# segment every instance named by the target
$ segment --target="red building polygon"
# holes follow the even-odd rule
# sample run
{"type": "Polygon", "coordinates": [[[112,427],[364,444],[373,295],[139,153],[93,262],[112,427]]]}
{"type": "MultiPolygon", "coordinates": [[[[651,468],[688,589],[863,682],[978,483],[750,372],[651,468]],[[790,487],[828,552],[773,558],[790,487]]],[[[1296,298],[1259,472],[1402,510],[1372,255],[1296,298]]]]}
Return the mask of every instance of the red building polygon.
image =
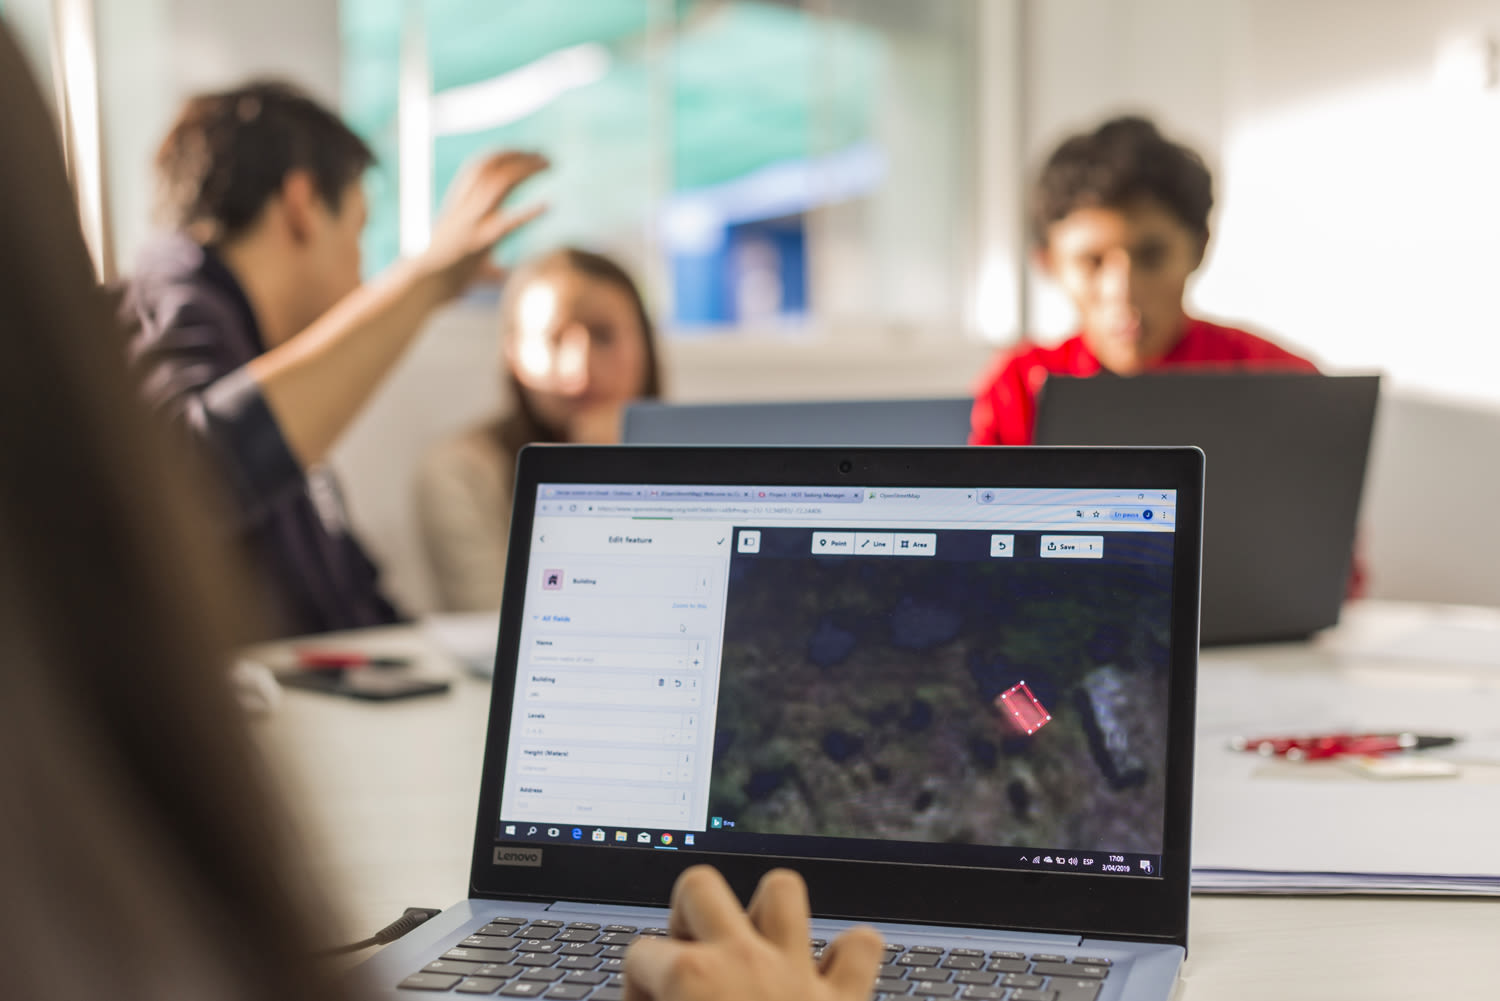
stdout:
{"type": "Polygon", "coordinates": [[[995,698],[995,705],[1009,726],[1018,733],[1030,736],[1034,734],[1052,718],[1032,693],[1023,680],[995,698]]]}

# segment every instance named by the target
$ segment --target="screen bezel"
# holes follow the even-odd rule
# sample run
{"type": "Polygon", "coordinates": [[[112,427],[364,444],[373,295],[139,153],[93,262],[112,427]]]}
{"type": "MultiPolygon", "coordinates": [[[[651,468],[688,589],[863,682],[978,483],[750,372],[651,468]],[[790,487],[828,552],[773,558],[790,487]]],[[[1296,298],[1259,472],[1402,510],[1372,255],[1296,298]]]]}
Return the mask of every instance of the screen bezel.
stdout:
{"type": "Polygon", "coordinates": [[[469,887],[476,897],[665,906],[676,875],[694,863],[716,864],[744,900],[765,871],[778,867],[796,868],[807,881],[815,914],[825,918],[1021,929],[1186,944],[1190,865],[1191,792],[1201,559],[1203,455],[1197,448],[807,448],[630,446],[529,446],[519,455],[508,561],[469,887]],[[885,862],[857,862],[687,850],[647,851],[632,847],[546,843],[537,867],[495,866],[491,860],[507,753],[537,488],[540,483],[907,487],[1157,488],[1177,490],[1165,820],[1160,877],[1145,878],[885,862]]]}

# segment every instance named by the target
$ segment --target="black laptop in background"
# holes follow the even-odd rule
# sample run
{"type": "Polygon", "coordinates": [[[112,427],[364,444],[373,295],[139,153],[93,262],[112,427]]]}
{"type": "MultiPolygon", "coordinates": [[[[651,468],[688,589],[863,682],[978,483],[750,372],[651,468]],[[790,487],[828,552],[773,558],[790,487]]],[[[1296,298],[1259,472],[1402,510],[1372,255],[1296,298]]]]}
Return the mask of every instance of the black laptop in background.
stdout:
{"type": "Polygon", "coordinates": [[[622,440],[628,444],[677,445],[773,445],[960,446],[968,440],[973,400],[966,397],[871,400],[845,400],[712,404],[672,404],[648,401],[632,404],[625,412],[622,440]]]}
{"type": "MultiPolygon", "coordinates": [[[[1336,623],[1348,590],[1359,508],[1379,390],[1379,376],[1335,376],[1246,372],[1150,374],[1131,378],[1054,376],[1046,382],[1038,406],[1034,441],[1039,445],[1197,445],[1206,455],[1201,639],[1204,645],[1297,640],[1336,623]]],[[[1086,522],[1096,516],[1092,509],[1079,515],[1086,522]]]]}

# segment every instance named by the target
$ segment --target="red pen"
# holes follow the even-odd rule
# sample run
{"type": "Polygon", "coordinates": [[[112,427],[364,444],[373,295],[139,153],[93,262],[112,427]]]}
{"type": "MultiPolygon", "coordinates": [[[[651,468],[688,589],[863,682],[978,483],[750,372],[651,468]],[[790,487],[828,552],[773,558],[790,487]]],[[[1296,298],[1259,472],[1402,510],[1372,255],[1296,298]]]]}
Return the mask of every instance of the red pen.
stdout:
{"type": "Polygon", "coordinates": [[[411,663],[409,658],[397,656],[385,656],[371,655],[355,651],[327,649],[301,649],[296,651],[297,667],[313,670],[337,670],[370,666],[377,667],[395,667],[406,666],[411,663]]]}
{"type": "Polygon", "coordinates": [[[1271,757],[1282,757],[1293,761],[1326,759],[1344,756],[1366,756],[1452,745],[1458,738],[1451,736],[1423,735],[1404,732],[1400,733],[1361,734],[1348,733],[1283,737],[1235,738],[1228,743],[1231,750],[1252,752],[1271,757]]]}

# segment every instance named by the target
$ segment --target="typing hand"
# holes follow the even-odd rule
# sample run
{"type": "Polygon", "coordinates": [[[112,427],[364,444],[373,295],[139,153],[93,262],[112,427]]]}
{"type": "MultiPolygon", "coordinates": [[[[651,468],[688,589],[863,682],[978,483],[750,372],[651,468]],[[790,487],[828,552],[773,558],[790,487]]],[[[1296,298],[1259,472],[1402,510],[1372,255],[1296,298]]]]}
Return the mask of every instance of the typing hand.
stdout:
{"type": "Polygon", "coordinates": [[[669,925],[673,938],[644,938],[632,944],[625,957],[626,1001],[865,1001],[870,997],[883,951],[882,937],[871,928],[851,928],[827,947],[820,967],[810,960],[809,901],[802,877],[788,870],[773,870],[762,879],[747,910],[743,910],[722,875],[708,866],[698,866],[684,871],[674,887],[669,925]]]}
{"type": "Polygon", "coordinates": [[[503,203],[516,187],[549,166],[545,158],[536,154],[505,151],[480,157],[466,164],[449,188],[429,246],[418,259],[422,267],[438,278],[445,299],[459,295],[480,274],[488,271],[488,256],[499,240],[539,216],[546,207],[538,205],[513,213],[502,211],[503,203]]]}

